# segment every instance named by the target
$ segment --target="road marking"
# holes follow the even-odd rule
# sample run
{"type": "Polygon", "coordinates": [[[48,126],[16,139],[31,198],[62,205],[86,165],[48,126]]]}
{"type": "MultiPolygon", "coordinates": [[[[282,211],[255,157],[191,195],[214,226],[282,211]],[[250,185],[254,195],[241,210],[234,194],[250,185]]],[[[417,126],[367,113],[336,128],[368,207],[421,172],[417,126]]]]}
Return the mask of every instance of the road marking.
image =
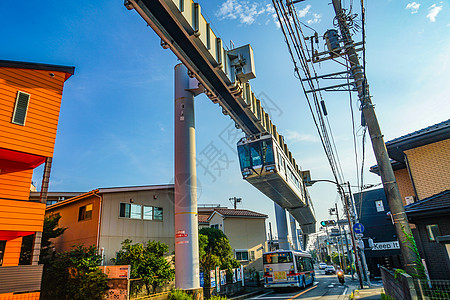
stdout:
{"type": "Polygon", "coordinates": [[[266,293],[265,293],[261,295],[259,295],[255,297],[251,298],[252,299],[258,299],[266,295],[273,293],[273,291],[271,291],[266,293]]]}
{"type": "Polygon", "coordinates": [[[289,300],[292,300],[297,297],[317,287],[319,285],[316,285],[312,287],[299,293],[291,298],[287,299],[289,300]]]}
{"type": "Polygon", "coordinates": [[[348,287],[346,287],[342,295],[345,295],[348,289],[348,287]]]}

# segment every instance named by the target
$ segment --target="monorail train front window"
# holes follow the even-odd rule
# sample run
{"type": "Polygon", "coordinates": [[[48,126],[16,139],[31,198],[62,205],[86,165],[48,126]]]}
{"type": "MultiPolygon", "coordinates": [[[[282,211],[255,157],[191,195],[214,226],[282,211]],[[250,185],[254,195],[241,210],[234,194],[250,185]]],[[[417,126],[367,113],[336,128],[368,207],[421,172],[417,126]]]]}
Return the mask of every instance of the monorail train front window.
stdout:
{"type": "Polygon", "coordinates": [[[239,158],[241,167],[242,170],[246,168],[250,168],[251,166],[250,158],[250,154],[248,145],[242,145],[238,147],[239,158]]]}
{"type": "Polygon", "coordinates": [[[238,150],[241,167],[241,169],[265,165],[275,164],[273,163],[275,162],[273,148],[271,140],[265,140],[261,141],[257,141],[244,145],[239,146],[238,150]]]}
{"type": "Polygon", "coordinates": [[[259,143],[252,143],[250,146],[251,155],[252,159],[252,166],[260,166],[262,165],[262,161],[260,145],[259,143]]]}
{"type": "Polygon", "coordinates": [[[264,163],[265,165],[274,164],[275,162],[274,158],[274,154],[271,140],[266,140],[261,142],[261,148],[264,159],[264,163]]]}

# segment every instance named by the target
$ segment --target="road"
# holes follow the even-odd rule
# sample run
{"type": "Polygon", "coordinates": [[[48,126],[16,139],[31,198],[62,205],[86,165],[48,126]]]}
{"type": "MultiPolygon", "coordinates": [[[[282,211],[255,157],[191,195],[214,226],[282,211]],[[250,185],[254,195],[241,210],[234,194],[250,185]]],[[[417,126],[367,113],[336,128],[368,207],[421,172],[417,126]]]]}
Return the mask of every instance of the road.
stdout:
{"type": "Polygon", "coordinates": [[[316,269],[316,280],[312,286],[308,286],[305,290],[302,289],[288,290],[284,292],[275,292],[272,290],[267,290],[267,292],[248,299],[262,300],[275,299],[279,300],[302,299],[318,299],[322,300],[341,299],[348,299],[348,296],[357,285],[358,281],[352,281],[350,276],[345,277],[346,282],[343,286],[339,282],[336,275],[324,275],[324,271],[316,269]]]}

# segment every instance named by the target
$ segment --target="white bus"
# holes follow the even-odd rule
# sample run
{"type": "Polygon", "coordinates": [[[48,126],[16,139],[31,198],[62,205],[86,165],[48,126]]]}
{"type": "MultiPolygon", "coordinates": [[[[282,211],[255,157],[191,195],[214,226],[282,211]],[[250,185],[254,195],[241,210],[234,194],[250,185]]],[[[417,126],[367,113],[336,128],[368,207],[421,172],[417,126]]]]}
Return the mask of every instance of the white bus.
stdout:
{"type": "Polygon", "coordinates": [[[263,254],[264,272],[264,284],[265,288],[299,287],[305,288],[308,285],[314,283],[315,274],[311,256],[309,253],[302,251],[278,250],[277,251],[267,252],[263,254]]]}

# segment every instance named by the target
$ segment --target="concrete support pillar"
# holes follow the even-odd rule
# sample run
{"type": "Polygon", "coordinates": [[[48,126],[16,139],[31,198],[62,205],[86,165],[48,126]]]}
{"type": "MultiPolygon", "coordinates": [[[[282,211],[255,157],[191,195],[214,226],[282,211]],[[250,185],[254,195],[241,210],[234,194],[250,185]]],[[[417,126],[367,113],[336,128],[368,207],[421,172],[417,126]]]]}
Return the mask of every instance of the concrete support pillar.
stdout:
{"type": "Polygon", "coordinates": [[[175,140],[175,190],[174,194],[175,206],[175,287],[183,290],[200,289],[199,272],[197,196],[196,160],[195,141],[194,94],[189,89],[189,78],[186,67],[182,64],[175,65],[175,122],[174,126],[175,140]]]}
{"type": "Polygon", "coordinates": [[[289,215],[290,220],[290,224],[292,239],[293,247],[294,249],[292,250],[299,250],[298,239],[297,231],[296,226],[296,221],[294,217],[290,214],[289,215]]]}
{"type": "Polygon", "coordinates": [[[275,209],[275,213],[277,226],[279,249],[286,250],[290,250],[290,245],[288,241],[288,231],[286,215],[286,210],[284,209],[275,202],[274,203],[275,209]]]}

